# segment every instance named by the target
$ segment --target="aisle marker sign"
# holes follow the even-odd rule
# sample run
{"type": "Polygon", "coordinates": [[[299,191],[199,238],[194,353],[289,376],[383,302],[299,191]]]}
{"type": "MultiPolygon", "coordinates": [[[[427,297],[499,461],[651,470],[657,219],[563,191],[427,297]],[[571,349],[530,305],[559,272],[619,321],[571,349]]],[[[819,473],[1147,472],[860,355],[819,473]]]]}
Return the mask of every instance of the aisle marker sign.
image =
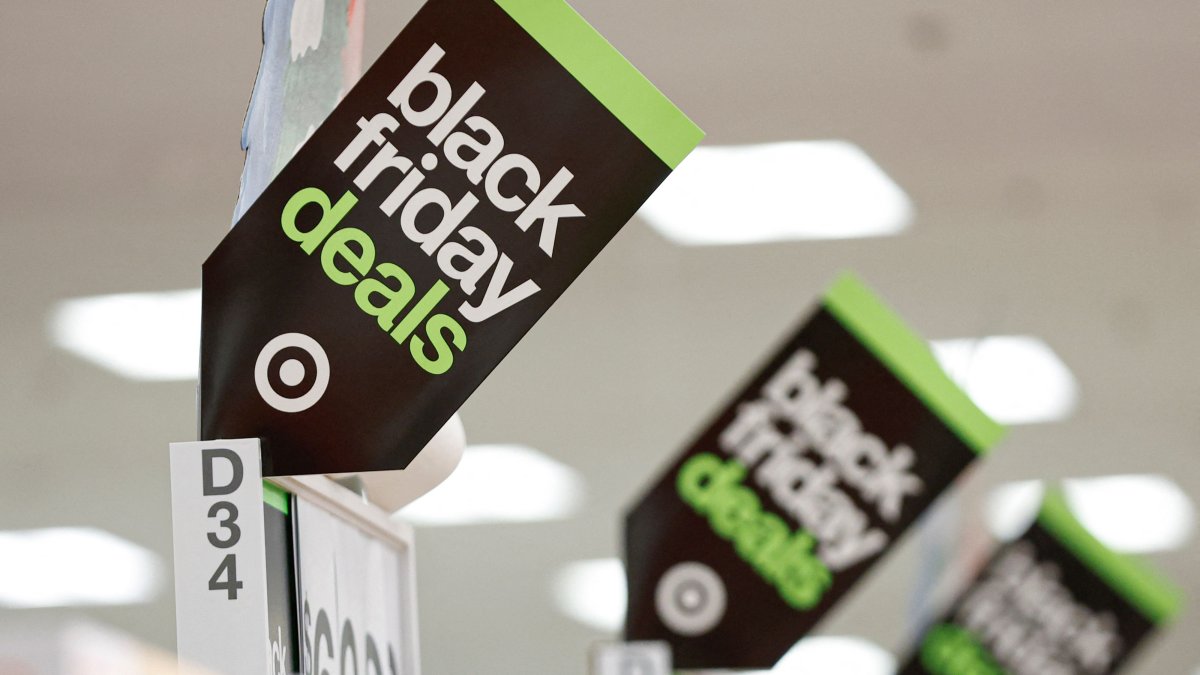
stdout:
{"type": "Polygon", "coordinates": [[[941,619],[925,632],[907,663],[898,671],[902,675],[957,675],[970,672],[985,675],[1105,675],[1119,671],[1130,655],[1158,626],[1169,620],[1179,609],[1178,592],[1140,562],[1107,549],[1076,521],[1060,491],[1048,494],[1036,521],[1022,537],[1002,547],[941,619]]]}
{"type": "Polygon", "coordinates": [[[624,539],[630,604],[624,633],[627,640],[662,640],[672,644],[675,668],[767,669],[813,627],[956,477],[1000,438],[1003,430],[985,415],[945,375],[926,346],[858,280],[847,273],[836,282],[816,310],[709,424],[627,516],[624,539]]]}
{"type": "Polygon", "coordinates": [[[259,443],[256,438],[170,444],[178,648],[180,662],[224,675],[259,675],[270,671],[269,596],[265,558],[264,491],[260,473],[259,443]]]}
{"type": "Polygon", "coordinates": [[[429,0],[205,262],[200,393],[202,438],[263,437],[266,476],[403,469],[699,141],[703,133],[562,0],[429,0]]]}
{"type": "Polygon", "coordinates": [[[594,645],[591,651],[589,675],[669,675],[673,672],[670,648],[665,642],[610,642],[594,645]]]}

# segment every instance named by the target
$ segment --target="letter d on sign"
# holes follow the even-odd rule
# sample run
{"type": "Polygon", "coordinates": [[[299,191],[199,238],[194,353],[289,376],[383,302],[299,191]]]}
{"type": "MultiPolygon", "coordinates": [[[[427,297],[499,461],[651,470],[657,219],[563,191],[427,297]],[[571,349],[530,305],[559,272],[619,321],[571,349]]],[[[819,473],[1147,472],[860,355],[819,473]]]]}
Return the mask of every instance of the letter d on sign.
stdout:
{"type": "Polygon", "coordinates": [[[241,486],[243,479],[243,465],[238,455],[230,449],[222,448],[215,448],[202,450],[202,468],[203,496],[219,496],[232,494],[241,486]],[[214,476],[214,464],[217,459],[222,459],[227,461],[232,470],[230,480],[223,485],[216,486],[214,476]]]}
{"type": "Polygon", "coordinates": [[[346,191],[336,204],[331,204],[329,197],[320,188],[310,187],[299,190],[288,201],[281,214],[281,225],[284,232],[290,239],[300,244],[303,251],[311,255],[322,243],[357,203],[357,199],[352,192],[346,191]],[[321,211],[320,221],[310,230],[302,232],[296,221],[301,210],[307,205],[316,205],[321,211]]]}

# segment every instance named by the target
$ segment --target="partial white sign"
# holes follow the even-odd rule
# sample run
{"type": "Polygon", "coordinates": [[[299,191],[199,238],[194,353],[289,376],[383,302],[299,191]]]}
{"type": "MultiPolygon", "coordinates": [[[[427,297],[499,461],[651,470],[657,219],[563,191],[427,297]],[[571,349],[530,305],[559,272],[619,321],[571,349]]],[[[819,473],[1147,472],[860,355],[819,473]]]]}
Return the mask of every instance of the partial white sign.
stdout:
{"type": "Polygon", "coordinates": [[[658,641],[614,643],[603,643],[593,647],[591,662],[591,675],[672,675],[672,658],[670,649],[667,643],[658,641]]]}
{"type": "Polygon", "coordinates": [[[302,643],[302,672],[315,675],[355,675],[359,674],[416,675],[415,643],[407,636],[415,634],[415,626],[406,625],[413,620],[410,563],[399,542],[376,536],[306,499],[301,495],[296,500],[295,515],[296,519],[302,643]]]}

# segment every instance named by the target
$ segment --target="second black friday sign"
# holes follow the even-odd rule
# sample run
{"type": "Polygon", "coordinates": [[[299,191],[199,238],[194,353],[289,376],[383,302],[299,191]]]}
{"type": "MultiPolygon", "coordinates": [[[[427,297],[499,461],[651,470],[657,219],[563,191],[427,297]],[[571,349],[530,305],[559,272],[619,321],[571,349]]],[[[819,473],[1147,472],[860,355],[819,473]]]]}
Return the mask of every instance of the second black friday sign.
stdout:
{"type": "Polygon", "coordinates": [[[939,367],[927,346],[854,277],[846,274],[835,283],[820,305],[690,445],[626,517],[625,546],[629,601],[625,637],[630,640],[664,640],[672,646],[676,668],[768,669],[808,632],[961,472],[1000,438],[1003,430],[979,410],[939,367]]]}
{"type": "Polygon", "coordinates": [[[703,134],[562,0],[430,0],[260,197],[205,263],[200,394],[202,438],[263,437],[264,476],[402,469],[582,271],[700,139],[703,134]]]}

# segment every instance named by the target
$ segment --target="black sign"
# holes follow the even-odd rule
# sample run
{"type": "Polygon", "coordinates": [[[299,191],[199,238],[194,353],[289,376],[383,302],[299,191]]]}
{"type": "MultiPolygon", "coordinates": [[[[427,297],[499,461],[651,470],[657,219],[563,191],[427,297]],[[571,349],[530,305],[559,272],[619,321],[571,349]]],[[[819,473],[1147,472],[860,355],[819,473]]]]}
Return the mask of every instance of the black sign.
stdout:
{"type": "Polygon", "coordinates": [[[1137,646],[1178,608],[1177,594],[1135,561],[1107,550],[1074,520],[1059,492],[1047,497],[1037,521],[1021,538],[1000,548],[984,569],[941,619],[935,622],[918,641],[918,648],[899,672],[903,675],[1098,675],[1117,672],[1137,646]]]}
{"type": "Polygon", "coordinates": [[[687,449],[626,518],[625,541],[630,603],[625,632],[628,640],[665,640],[673,646],[675,667],[767,669],[808,632],[879,558],[911,523],[1001,432],[943,373],[924,342],[915,336],[860,283],[848,274],[836,283],[823,302],[687,449]]]}
{"type": "Polygon", "coordinates": [[[270,644],[270,675],[298,675],[300,671],[300,645],[297,636],[297,597],[293,522],[291,516],[291,496],[273,484],[264,482],[264,555],[266,570],[266,590],[268,629],[270,644]]]}
{"type": "Polygon", "coordinates": [[[263,437],[265,476],[402,469],[620,229],[700,138],[702,133],[561,0],[430,0],[243,217],[205,263],[200,397],[202,438],[263,437]]]}

